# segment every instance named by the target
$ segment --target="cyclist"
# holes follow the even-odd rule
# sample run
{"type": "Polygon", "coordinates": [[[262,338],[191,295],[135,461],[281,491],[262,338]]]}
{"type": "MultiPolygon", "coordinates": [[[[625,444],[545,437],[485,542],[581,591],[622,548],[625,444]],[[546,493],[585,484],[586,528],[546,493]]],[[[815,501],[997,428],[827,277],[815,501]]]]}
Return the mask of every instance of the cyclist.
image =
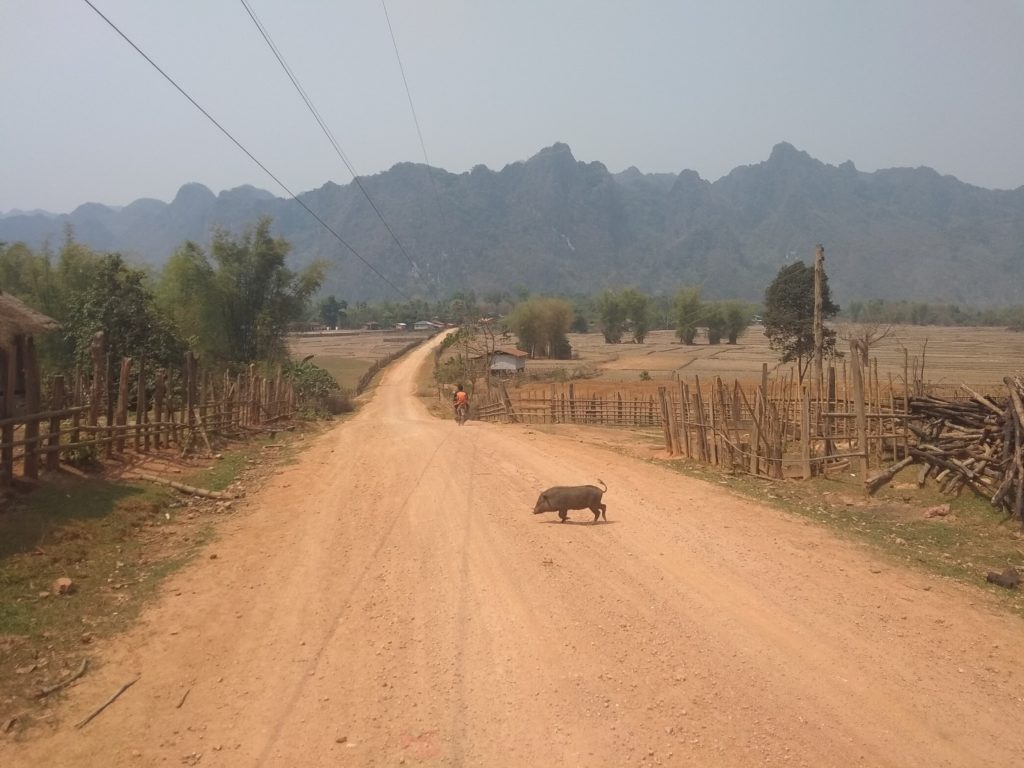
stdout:
{"type": "Polygon", "coordinates": [[[456,418],[458,415],[458,408],[463,407],[468,413],[469,398],[468,394],[464,389],[462,384],[459,384],[457,389],[453,395],[453,407],[456,412],[456,418]]]}

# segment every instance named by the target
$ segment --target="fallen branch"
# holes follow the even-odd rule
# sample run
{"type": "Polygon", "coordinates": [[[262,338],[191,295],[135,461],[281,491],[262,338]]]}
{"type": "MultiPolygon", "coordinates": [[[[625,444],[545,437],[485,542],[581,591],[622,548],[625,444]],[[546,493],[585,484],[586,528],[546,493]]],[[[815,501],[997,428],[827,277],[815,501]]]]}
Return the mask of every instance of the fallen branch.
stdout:
{"type": "Polygon", "coordinates": [[[865,482],[865,486],[868,493],[873,495],[882,487],[891,481],[898,472],[916,462],[916,458],[912,456],[908,456],[881,473],[869,479],[865,482]]]}
{"type": "Polygon", "coordinates": [[[170,487],[185,493],[205,498],[225,500],[232,500],[238,498],[236,495],[230,493],[205,489],[187,485],[179,482],[143,473],[140,473],[134,476],[140,479],[170,487]]]}
{"type": "Polygon", "coordinates": [[[190,692],[191,688],[185,689],[185,691],[180,700],[176,706],[176,708],[181,708],[185,702],[190,692]]]}
{"type": "Polygon", "coordinates": [[[66,687],[79,678],[86,672],[88,665],[88,659],[83,659],[79,668],[71,675],[65,679],[51,686],[41,689],[37,695],[37,698],[44,698],[53,693],[66,687]]]}
{"type": "Polygon", "coordinates": [[[294,431],[296,425],[291,425],[272,427],[262,427],[247,425],[237,425],[238,428],[244,431],[259,433],[268,433],[272,436],[278,432],[283,431],[294,431]]]}
{"type": "Polygon", "coordinates": [[[141,678],[138,677],[126,683],[105,702],[87,717],[75,725],[76,730],[82,728],[101,713],[118,698],[141,678]]]}

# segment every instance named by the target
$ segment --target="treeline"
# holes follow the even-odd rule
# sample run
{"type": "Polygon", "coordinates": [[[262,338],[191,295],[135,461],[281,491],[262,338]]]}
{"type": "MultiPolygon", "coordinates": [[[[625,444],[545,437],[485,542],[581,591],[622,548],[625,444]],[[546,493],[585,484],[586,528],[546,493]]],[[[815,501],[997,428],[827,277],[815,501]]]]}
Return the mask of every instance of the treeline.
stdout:
{"type": "Polygon", "coordinates": [[[62,330],[38,340],[43,369],[62,372],[88,365],[90,344],[95,334],[102,330],[110,358],[143,357],[149,366],[175,368],[189,349],[211,366],[231,367],[252,362],[285,362],[285,335],[290,323],[303,317],[323,278],[323,265],[317,264],[295,273],[284,264],[290,246],[282,239],[272,237],[270,219],[263,219],[237,236],[217,231],[207,251],[192,241],[181,245],[158,274],[129,264],[118,254],[95,251],[75,241],[70,230],[56,254],[46,247],[35,251],[23,244],[0,245],[0,288],[60,322],[62,330]]]}
{"type": "Polygon", "coordinates": [[[842,316],[856,323],[962,326],[979,326],[1006,327],[1015,330],[1024,330],[1024,306],[1015,306],[985,309],[962,307],[957,304],[899,301],[886,301],[878,299],[850,301],[842,316]]]}

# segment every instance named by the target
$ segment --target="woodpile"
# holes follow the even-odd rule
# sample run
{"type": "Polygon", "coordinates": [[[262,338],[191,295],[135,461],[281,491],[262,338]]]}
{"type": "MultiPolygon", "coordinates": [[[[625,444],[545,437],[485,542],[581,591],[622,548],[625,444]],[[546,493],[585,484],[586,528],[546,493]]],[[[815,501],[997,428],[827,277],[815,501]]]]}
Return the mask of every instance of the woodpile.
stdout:
{"type": "Polygon", "coordinates": [[[866,487],[869,493],[875,493],[903,469],[913,464],[920,465],[919,486],[931,476],[944,494],[958,494],[965,486],[989,499],[993,505],[1004,510],[1008,518],[1016,517],[1024,522],[1024,383],[1020,377],[1004,377],[1008,395],[1001,397],[987,397],[972,391],[970,400],[948,400],[935,397],[910,397],[907,426],[917,443],[908,447],[906,456],[883,472],[867,480],[866,487]]]}

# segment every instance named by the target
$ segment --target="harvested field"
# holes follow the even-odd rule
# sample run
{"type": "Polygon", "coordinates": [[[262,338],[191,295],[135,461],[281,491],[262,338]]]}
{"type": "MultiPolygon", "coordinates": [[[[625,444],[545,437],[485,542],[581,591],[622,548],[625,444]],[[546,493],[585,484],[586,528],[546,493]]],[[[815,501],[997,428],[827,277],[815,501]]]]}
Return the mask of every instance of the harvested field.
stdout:
{"type": "MultiPolygon", "coordinates": [[[[587,381],[578,383],[577,388],[596,392],[621,390],[627,382],[630,390],[652,392],[677,375],[686,378],[696,375],[702,378],[720,376],[726,380],[738,379],[742,382],[759,381],[762,363],[768,363],[770,373],[779,367],[778,354],[770,349],[761,326],[751,326],[737,345],[698,343],[692,346],[681,345],[671,330],[653,331],[644,344],[605,344],[600,333],[570,334],[569,339],[578,358],[564,361],[530,360],[528,370],[531,375],[556,373],[559,369],[568,377],[582,373],[587,381]],[[653,381],[643,383],[640,378],[644,370],[653,381]]],[[[911,361],[924,356],[924,380],[941,393],[953,393],[962,383],[978,390],[1003,391],[1002,377],[1024,371],[1024,333],[992,328],[927,326],[893,326],[893,335],[872,348],[872,357],[877,358],[879,377],[885,383],[890,373],[897,382],[902,380],[905,348],[911,361]]],[[[841,339],[838,345],[849,355],[847,346],[841,339]]]]}
{"type": "Polygon", "coordinates": [[[397,352],[410,343],[427,338],[430,334],[426,332],[390,331],[372,331],[353,330],[291,335],[288,340],[289,351],[293,359],[301,359],[308,355],[315,355],[312,362],[328,371],[344,389],[354,389],[361,376],[377,361],[397,352]]]}

